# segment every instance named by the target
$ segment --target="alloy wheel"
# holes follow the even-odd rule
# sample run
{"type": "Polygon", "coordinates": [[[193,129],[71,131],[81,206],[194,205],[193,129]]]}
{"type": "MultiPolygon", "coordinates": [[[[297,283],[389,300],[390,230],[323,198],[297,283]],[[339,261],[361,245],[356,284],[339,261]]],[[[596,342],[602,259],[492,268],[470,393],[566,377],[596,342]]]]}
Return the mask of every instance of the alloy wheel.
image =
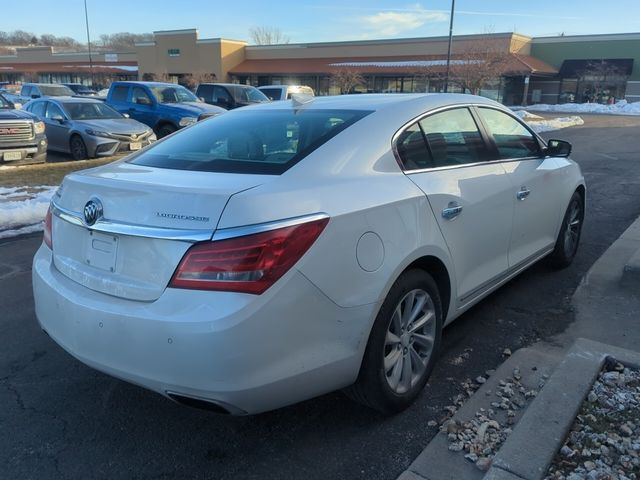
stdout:
{"type": "Polygon", "coordinates": [[[425,372],[434,347],[436,331],[436,315],[434,303],[431,297],[425,290],[415,289],[408,292],[395,307],[387,331],[384,348],[384,358],[383,362],[385,377],[391,389],[398,394],[403,394],[409,391],[421,379],[425,372]]]}

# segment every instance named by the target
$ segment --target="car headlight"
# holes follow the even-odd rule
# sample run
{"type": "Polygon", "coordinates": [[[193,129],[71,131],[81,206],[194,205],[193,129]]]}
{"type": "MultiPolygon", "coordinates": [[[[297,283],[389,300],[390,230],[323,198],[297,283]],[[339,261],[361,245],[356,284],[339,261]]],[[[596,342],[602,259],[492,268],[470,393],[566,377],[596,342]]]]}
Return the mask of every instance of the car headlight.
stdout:
{"type": "Polygon", "coordinates": [[[35,134],[41,134],[45,132],[45,126],[44,122],[39,121],[34,123],[34,128],[35,134]]]}
{"type": "Polygon", "coordinates": [[[184,117],[180,119],[179,124],[181,127],[185,127],[189,125],[193,124],[197,122],[197,118],[193,117],[184,117]]]}
{"type": "Polygon", "coordinates": [[[90,135],[99,137],[103,137],[110,138],[111,136],[109,133],[101,131],[90,129],[85,129],[85,132],[90,135]]]}

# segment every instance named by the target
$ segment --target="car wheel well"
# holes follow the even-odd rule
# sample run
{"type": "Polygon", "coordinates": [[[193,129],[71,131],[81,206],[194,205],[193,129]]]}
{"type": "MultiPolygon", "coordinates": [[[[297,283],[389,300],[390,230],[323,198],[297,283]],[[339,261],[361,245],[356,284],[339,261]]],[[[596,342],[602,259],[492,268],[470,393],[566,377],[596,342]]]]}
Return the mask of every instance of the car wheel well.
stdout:
{"type": "Polygon", "coordinates": [[[443,314],[443,320],[447,319],[447,315],[451,297],[451,283],[447,268],[441,260],[433,256],[424,256],[413,261],[411,264],[406,267],[405,271],[418,268],[425,271],[431,275],[436,283],[440,294],[443,314]]]}
{"type": "Polygon", "coordinates": [[[579,185],[576,190],[577,194],[578,192],[580,196],[582,201],[583,207],[583,212],[586,205],[585,204],[585,197],[586,191],[584,185],[579,185]]]}

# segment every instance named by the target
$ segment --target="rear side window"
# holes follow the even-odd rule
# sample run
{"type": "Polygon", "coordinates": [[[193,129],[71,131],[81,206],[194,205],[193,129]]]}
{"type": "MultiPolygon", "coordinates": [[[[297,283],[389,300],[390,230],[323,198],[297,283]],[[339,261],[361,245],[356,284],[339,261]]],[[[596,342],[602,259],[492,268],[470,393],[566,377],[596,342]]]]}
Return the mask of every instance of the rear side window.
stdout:
{"type": "Polygon", "coordinates": [[[487,159],[486,147],[478,128],[471,114],[467,108],[456,108],[431,115],[418,122],[426,138],[428,147],[432,157],[433,167],[439,167],[469,164],[483,161],[487,159]]]}
{"type": "Polygon", "coordinates": [[[396,149],[404,170],[413,170],[433,167],[433,163],[429,152],[421,129],[417,122],[404,130],[399,136],[396,141],[396,149]]]}
{"type": "Polygon", "coordinates": [[[128,88],[130,87],[126,86],[118,85],[120,86],[115,86],[112,93],[111,100],[114,101],[126,102],[127,100],[128,88]]]}
{"type": "Polygon", "coordinates": [[[511,159],[533,157],[541,156],[540,147],[536,139],[532,133],[518,121],[506,113],[496,110],[488,108],[478,108],[479,114],[493,138],[497,149],[498,159],[511,159]]]}
{"type": "Polygon", "coordinates": [[[146,150],[131,160],[133,164],[172,169],[196,171],[280,175],[333,137],[371,112],[346,110],[296,110],[292,108],[279,110],[237,110],[194,125],[146,150]]]}
{"type": "Polygon", "coordinates": [[[38,102],[35,102],[29,110],[32,113],[36,115],[39,119],[43,119],[44,117],[46,103],[42,101],[38,102]]]}

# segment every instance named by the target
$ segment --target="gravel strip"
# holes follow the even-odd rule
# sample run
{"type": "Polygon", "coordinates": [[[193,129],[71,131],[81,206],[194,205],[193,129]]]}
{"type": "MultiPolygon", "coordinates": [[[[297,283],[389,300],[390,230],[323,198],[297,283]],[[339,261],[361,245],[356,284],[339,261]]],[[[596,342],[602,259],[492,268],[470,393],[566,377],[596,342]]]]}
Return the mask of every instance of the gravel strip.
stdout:
{"type": "Polygon", "coordinates": [[[622,364],[613,360],[606,363],[604,368],[596,380],[584,403],[564,444],[554,459],[545,478],[549,480],[629,480],[640,479],[640,370],[626,367],[622,364]]]}
{"type": "MultiPolygon", "coordinates": [[[[515,368],[510,377],[501,379],[495,392],[488,390],[484,393],[494,399],[490,404],[490,408],[480,408],[469,421],[461,422],[450,419],[443,424],[440,429],[442,433],[447,435],[448,449],[454,452],[462,452],[465,459],[475,464],[478,469],[485,471],[490,468],[493,458],[512,431],[512,427],[516,420],[516,412],[525,409],[538,393],[539,389],[528,389],[521,383],[522,375],[519,368],[515,368]]],[[[463,383],[463,394],[458,395],[454,400],[454,405],[445,407],[445,411],[453,415],[459,406],[471,396],[478,387],[486,382],[488,377],[496,372],[492,370],[486,372],[485,376],[476,377],[475,382],[468,380],[463,383]]],[[[537,388],[542,388],[548,375],[544,375],[537,388]]],[[[512,352],[503,352],[508,356],[512,352]]]]}

